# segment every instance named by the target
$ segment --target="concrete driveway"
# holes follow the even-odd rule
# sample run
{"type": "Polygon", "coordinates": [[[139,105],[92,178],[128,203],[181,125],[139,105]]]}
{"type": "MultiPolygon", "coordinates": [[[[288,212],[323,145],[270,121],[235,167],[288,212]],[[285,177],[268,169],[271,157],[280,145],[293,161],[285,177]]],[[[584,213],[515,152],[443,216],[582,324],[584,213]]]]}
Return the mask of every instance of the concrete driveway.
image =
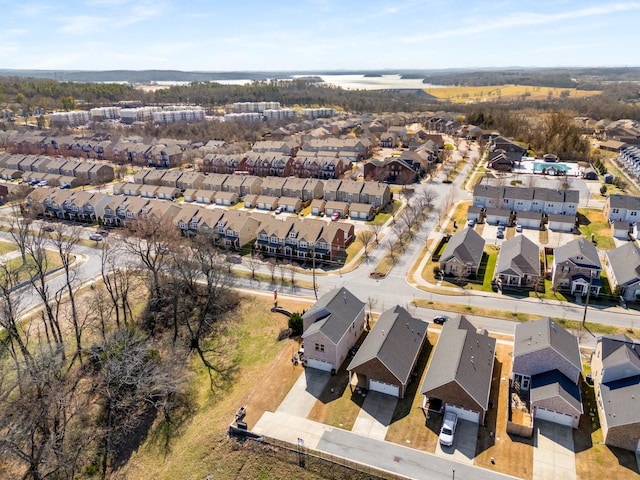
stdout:
{"type": "Polygon", "coordinates": [[[397,402],[397,398],[377,392],[369,392],[357,417],[351,430],[353,432],[373,439],[384,440],[394,412],[397,402]]]}
{"type": "Polygon", "coordinates": [[[533,476],[533,480],[553,480],[557,479],[568,480],[575,480],[576,476],[574,445],[572,428],[543,420],[535,420],[534,431],[533,476]]]}
{"type": "Polygon", "coordinates": [[[306,418],[309,414],[315,403],[327,384],[330,377],[330,373],[311,368],[305,368],[303,372],[279,406],[276,411],[297,417],[306,418]]]}
{"type": "Polygon", "coordinates": [[[476,452],[479,424],[464,420],[459,420],[456,428],[453,445],[450,447],[442,446],[438,441],[435,452],[435,455],[462,463],[473,464],[476,452]]]}

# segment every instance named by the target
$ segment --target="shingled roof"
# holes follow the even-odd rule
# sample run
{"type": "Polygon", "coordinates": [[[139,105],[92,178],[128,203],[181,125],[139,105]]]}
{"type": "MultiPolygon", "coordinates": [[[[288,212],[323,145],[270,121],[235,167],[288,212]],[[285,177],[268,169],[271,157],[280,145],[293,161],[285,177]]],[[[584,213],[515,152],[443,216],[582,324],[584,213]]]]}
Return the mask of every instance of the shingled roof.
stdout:
{"type": "Polygon", "coordinates": [[[315,332],[320,331],[336,345],[347,330],[363,309],[365,304],[356,297],[345,287],[341,287],[333,290],[323,295],[303,316],[304,320],[313,322],[303,334],[304,338],[315,332]]]}

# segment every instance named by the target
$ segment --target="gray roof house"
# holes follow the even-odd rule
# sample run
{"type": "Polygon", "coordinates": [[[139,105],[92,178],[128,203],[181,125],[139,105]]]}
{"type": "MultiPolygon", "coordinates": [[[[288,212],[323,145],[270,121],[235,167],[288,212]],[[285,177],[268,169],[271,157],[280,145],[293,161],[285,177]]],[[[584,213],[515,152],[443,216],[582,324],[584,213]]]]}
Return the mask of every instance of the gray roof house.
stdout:
{"type": "Polygon", "coordinates": [[[424,396],[422,407],[432,410],[457,413],[458,418],[482,424],[488,409],[495,356],[496,340],[486,335],[477,333],[475,327],[464,317],[448,320],[444,325],[434,351],[420,391],[424,396]]]}
{"type": "Polygon", "coordinates": [[[578,384],[582,369],[582,365],[578,341],[576,337],[547,317],[540,320],[517,324],[515,328],[512,373],[512,379],[516,388],[530,396],[530,407],[534,417],[577,428],[580,417],[583,412],[580,390],[578,384]]]}
{"type": "Polygon", "coordinates": [[[571,294],[585,296],[591,285],[591,295],[598,295],[602,286],[600,278],[601,264],[596,247],[582,236],[555,249],[552,270],[552,284],[554,289],[569,289],[571,294]]]}
{"type": "Polygon", "coordinates": [[[350,382],[352,375],[356,374],[358,378],[358,385],[364,383],[369,390],[387,394],[400,398],[404,397],[411,375],[426,339],[427,323],[410,315],[403,307],[397,306],[383,312],[353,358],[348,367],[350,382]]]}
{"type": "Polygon", "coordinates": [[[640,300],[640,247],[634,243],[630,242],[605,253],[605,268],[612,290],[619,290],[618,294],[623,297],[625,301],[636,301],[640,300]]]}
{"type": "Polygon", "coordinates": [[[465,228],[463,231],[451,237],[440,259],[440,269],[447,275],[464,276],[477,275],[480,264],[482,260],[485,241],[473,228],[465,228]]]}
{"type": "Polygon", "coordinates": [[[623,334],[612,336],[604,336],[599,338],[591,362],[591,366],[596,394],[598,414],[605,444],[611,446],[638,452],[640,448],[640,344],[623,334]]]}
{"type": "Polygon", "coordinates": [[[356,297],[346,288],[342,287],[333,290],[325,294],[308,310],[303,315],[303,337],[305,348],[305,358],[306,366],[326,371],[337,371],[347,357],[349,349],[355,344],[364,330],[365,312],[365,304],[356,297]]]}
{"type": "Polygon", "coordinates": [[[501,284],[503,289],[512,286],[523,287],[534,286],[540,278],[541,272],[541,266],[540,249],[538,245],[523,235],[518,235],[510,239],[504,241],[501,246],[495,271],[495,275],[501,284]]]}

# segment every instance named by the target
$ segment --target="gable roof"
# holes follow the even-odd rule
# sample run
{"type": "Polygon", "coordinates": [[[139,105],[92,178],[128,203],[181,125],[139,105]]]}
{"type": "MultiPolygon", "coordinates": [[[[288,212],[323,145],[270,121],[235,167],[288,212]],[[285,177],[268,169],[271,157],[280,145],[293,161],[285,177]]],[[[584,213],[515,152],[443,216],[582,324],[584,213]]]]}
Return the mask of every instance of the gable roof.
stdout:
{"type": "Polygon", "coordinates": [[[483,251],[485,241],[473,228],[465,228],[463,231],[451,237],[439,261],[444,262],[454,257],[458,259],[463,263],[470,263],[474,265],[479,265],[482,259],[483,251]]]}
{"type": "Polygon", "coordinates": [[[359,314],[364,308],[365,304],[356,297],[345,287],[341,287],[333,290],[323,295],[308,311],[304,313],[303,318],[312,320],[312,323],[303,334],[303,338],[305,338],[313,333],[320,331],[336,345],[359,314]]]}
{"type": "Polygon", "coordinates": [[[608,261],[615,275],[615,279],[618,284],[623,286],[640,280],[640,248],[634,243],[630,242],[606,253],[608,261]]]}
{"type": "Polygon", "coordinates": [[[579,386],[568,379],[567,377],[557,370],[553,370],[542,374],[534,375],[531,380],[530,400],[532,404],[544,400],[558,396],[567,402],[576,412],[583,413],[583,406],[579,386]]]}
{"type": "Polygon", "coordinates": [[[540,247],[523,235],[518,235],[503,242],[501,246],[495,273],[501,273],[523,277],[524,275],[535,276],[540,276],[540,247]]]}
{"type": "Polygon", "coordinates": [[[462,315],[460,318],[452,319],[445,323],[431,360],[425,379],[421,388],[421,393],[426,394],[430,391],[451,382],[457,382],[484,410],[488,409],[489,397],[494,364],[496,340],[486,335],[478,334],[474,326],[462,315]]]}
{"type": "Polygon", "coordinates": [[[392,308],[383,312],[348,366],[348,370],[352,370],[369,361],[376,358],[403,384],[407,383],[414,364],[423,344],[427,329],[427,323],[413,317],[403,308],[397,305],[392,308]]]}
{"type": "Polygon", "coordinates": [[[630,363],[640,369],[640,344],[635,342],[630,338],[624,334],[603,336],[598,339],[601,346],[603,368],[630,363]]]}
{"type": "Polygon", "coordinates": [[[513,358],[524,355],[550,347],[568,361],[576,368],[581,371],[582,367],[578,339],[573,335],[548,317],[533,321],[517,324],[515,328],[513,358]]]}
{"type": "Polygon", "coordinates": [[[601,268],[600,260],[595,246],[583,237],[578,238],[558,247],[554,251],[554,263],[558,264],[569,261],[579,266],[590,268],[601,268]]]}

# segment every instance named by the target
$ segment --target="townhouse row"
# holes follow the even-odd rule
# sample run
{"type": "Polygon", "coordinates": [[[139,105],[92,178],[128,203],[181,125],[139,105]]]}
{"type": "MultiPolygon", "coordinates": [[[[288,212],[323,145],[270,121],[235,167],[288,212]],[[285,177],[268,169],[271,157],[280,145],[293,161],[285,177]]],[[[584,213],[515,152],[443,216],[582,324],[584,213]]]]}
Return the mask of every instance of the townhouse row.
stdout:
{"type": "Polygon", "coordinates": [[[26,181],[47,179],[46,175],[55,176],[60,180],[59,184],[67,182],[74,186],[92,183],[107,183],[113,181],[115,176],[114,168],[107,164],[88,161],[79,161],[71,159],[64,159],[33,155],[22,155],[0,154],[0,177],[5,180],[22,179],[26,181]],[[62,179],[57,177],[67,177],[62,179]]]}
{"type": "Polygon", "coordinates": [[[535,212],[547,215],[555,214],[575,216],[579,205],[579,191],[570,189],[557,189],[537,187],[493,186],[494,185],[479,184],[474,187],[473,196],[473,207],[487,209],[498,209],[510,212],[535,212]]]}
{"type": "Polygon", "coordinates": [[[140,185],[150,185],[177,188],[192,197],[196,194],[190,190],[218,192],[228,192],[237,195],[238,199],[243,198],[247,195],[262,195],[274,197],[299,198],[303,203],[322,198],[327,201],[340,201],[348,204],[359,203],[372,205],[374,209],[382,208],[391,201],[392,195],[389,185],[375,181],[360,182],[352,180],[346,180],[334,179],[322,181],[314,178],[282,177],[273,176],[261,177],[250,175],[218,174],[205,175],[198,172],[174,170],[141,170],[134,175],[134,183],[140,185]]]}
{"type": "Polygon", "coordinates": [[[36,214],[51,218],[85,222],[99,222],[109,226],[134,227],[139,219],[152,219],[158,222],[172,224],[187,236],[199,234],[209,236],[215,244],[225,248],[238,249],[255,241],[255,249],[269,256],[302,260],[313,257],[323,261],[335,261],[344,255],[346,247],[354,240],[354,226],[343,222],[330,222],[314,219],[302,219],[295,217],[276,217],[265,214],[169,202],[151,198],[128,196],[117,196],[100,193],[54,189],[34,189],[27,197],[27,206],[36,214]]]}

